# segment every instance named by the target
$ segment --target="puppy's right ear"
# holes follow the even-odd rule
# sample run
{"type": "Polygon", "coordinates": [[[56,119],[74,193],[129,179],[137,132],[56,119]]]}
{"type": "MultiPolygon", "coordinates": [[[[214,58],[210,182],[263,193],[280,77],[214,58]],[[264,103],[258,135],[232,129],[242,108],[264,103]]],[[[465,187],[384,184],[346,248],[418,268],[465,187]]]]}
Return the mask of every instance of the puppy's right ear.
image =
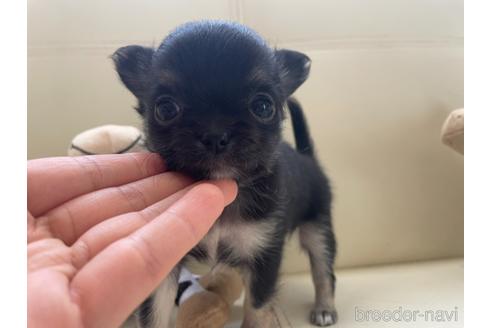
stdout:
{"type": "Polygon", "coordinates": [[[128,89],[139,99],[147,89],[150,81],[150,72],[154,50],[151,48],[133,45],[119,48],[111,57],[114,63],[121,80],[128,89]]]}

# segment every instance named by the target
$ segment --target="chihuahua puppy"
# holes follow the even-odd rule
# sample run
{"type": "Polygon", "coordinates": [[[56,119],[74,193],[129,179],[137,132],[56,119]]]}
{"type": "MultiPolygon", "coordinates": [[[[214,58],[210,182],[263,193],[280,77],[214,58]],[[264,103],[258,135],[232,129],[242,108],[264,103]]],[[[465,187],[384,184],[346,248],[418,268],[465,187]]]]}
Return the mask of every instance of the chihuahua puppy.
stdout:
{"type": "MultiPolygon", "coordinates": [[[[335,277],[333,271],[336,246],[331,220],[331,193],[329,184],[316,159],[300,104],[289,96],[307,79],[310,68],[310,58],[296,51],[272,49],[257,33],[242,25],[219,21],[202,21],[184,24],[168,35],[157,49],[139,46],[129,46],[118,49],[113,56],[116,69],[123,83],[138,99],[137,111],[142,117],[149,150],[160,154],[166,162],[168,169],[182,172],[197,179],[212,179],[229,178],[237,180],[239,191],[236,200],[227,207],[207,235],[188,255],[202,261],[207,261],[217,268],[226,266],[238,269],[242,273],[246,287],[245,312],[242,327],[268,328],[277,326],[272,306],[277,287],[284,242],[294,229],[299,228],[301,245],[309,256],[315,289],[315,303],[310,318],[313,325],[324,326],[335,324],[337,317],[334,302],[335,277]],[[297,151],[281,140],[281,123],[286,116],[285,108],[289,109],[294,129],[297,151]]],[[[139,312],[141,327],[166,327],[177,285],[176,274],[171,274],[142,305],[139,312]]]]}

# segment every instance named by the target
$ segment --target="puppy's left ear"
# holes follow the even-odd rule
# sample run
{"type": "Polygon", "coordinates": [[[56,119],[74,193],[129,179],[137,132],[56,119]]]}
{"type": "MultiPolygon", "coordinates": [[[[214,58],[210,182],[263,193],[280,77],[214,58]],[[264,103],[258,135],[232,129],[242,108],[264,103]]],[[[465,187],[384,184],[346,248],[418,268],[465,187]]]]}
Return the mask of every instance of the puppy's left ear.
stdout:
{"type": "Polygon", "coordinates": [[[280,68],[280,75],[282,86],[286,95],[289,96],[308,78],[310,70],[311,62],[310,58],[303,53],[291,50],[282,49],[275,51],[275,55],[280,68]]]}
{"type": "Polygon", "coordinates": [[[138,98],[142,97],[144,93],[148,88],[148,85],[150,81],[150,76],[152,60],[154,50],[151,48],[133,45],[135,46],[127,46],[119,48],[111,57],[113,60],[117,71],[121,80],[128,89],[138,98]]]}

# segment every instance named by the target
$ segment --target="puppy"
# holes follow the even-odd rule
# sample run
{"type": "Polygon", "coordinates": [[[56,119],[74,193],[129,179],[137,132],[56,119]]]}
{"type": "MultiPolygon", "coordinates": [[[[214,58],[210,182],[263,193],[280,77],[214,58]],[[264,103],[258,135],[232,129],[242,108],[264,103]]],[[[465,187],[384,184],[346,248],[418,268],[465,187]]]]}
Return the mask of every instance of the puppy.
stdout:
{"type": "MultiPolygon", "coordinates": [[[[331,193],[328,180],[316,160],[309,134],[300,105],[289,96],[307,79],[310,68],[310,58],[296,51],[271,49],[260,36],[247,27],[233,23],[217,21],[190,22],[179,27],[167,37],[157,49],[138,46],[129,46],[118,49],[113,56],[117,72],[125,86],[135,95],[138,101],[137,111],[142,117],[149,150],[159,153],[165,160],[169,170],[179,171],[198,179],[232,178],[237,181],[239,188],[237,199],[227,207],[208,234],[188,255],[202,261],[207,261],[216,267],[234,267],[242,273],[246,287],[245,314],[242,327],[276,327],[272,305],[278,282],[279,271],[286,237],[299,227],[301,245],[309,256],[315,289],[315,304],[310,317],[313,324],[323,327],[335,323],[337,318],[334,302],[335,277],[333,271],[336,246],[331,220],[331,193]],[[281,140],[281,128],[286,106],[289,110],[294,129],[297,151],[281,140]]],[[[140,326],[145,327],[166,327],[176,288],[176,274],[171,274],[140,308],[140,326]]]]}

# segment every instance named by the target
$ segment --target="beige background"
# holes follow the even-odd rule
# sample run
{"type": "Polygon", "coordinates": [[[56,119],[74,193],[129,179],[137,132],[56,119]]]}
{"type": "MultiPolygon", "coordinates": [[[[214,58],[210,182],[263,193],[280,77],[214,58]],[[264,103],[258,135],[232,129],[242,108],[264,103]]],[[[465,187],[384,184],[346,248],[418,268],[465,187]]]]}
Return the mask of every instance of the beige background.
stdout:
{"type": "MultiPolygon", "coordinates": [[[[236,0],[124,1],[120,0],[104,1],[29,0],[28,8],[28,158],[64,155],[71,138],[83,130],[106,123],[139,125],[138,117],[131,108],[135,101],[119,82],[108,57],[119,46],[130,44],[158,44],[170,29],[187,20],[209,18],[233,19],[253,27],[275,45],[305,51],[313,60],[311,77],[296,94],[304,105],[321,161],[332,178],[335,192],[335,226],[340,248],[338,267],[345,267],[462,256],[463,252],[463,158],[439,143],[440,126],[450,111],[463,106],[463,0],[390,0],[286,1],[236,0]]],[[[304,271],[307,262],[291,244],[285,266],[288,271],[304,271]]],[[[286,124],[287,134],[290,138],[290,126],[286,124]]]]}

